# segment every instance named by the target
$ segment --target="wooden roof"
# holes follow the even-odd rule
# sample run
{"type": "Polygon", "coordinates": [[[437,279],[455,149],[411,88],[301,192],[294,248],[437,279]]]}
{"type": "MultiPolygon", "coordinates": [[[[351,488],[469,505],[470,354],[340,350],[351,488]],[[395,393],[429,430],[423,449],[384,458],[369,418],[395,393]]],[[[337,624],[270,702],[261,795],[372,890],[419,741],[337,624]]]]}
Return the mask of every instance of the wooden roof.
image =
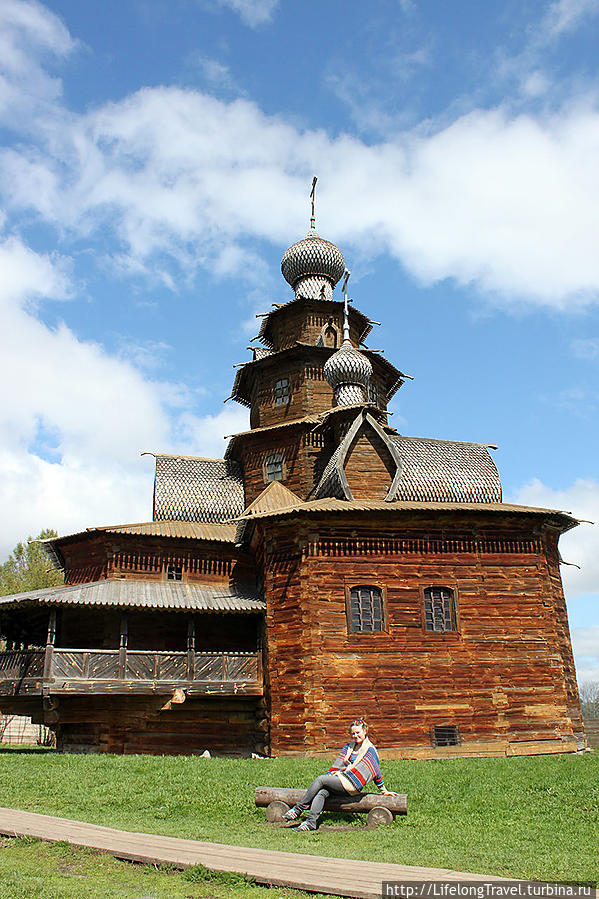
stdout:
{"type": "MultiPolygon", "coordinates": [[[[238,368],[235,377],[231,398],[243,405],[251,406],[251,388],[253,376],[260,368],[278,364],[282,361],[286,361],[296,355],[307,355],[313,361],[319,358],[323,364],[335,352],[335,348],[320,346],[297,341],[294,345],[262,357],[251,360],[238,368]]],[[[382,378],[385,384],[385,398],[387,403],[401,386],[407,376],[386,359],[382,354],[364,347],[360,347],[360,351],[366,355],[372,363],[374,371],[382,378]]]]}
{"type": "Polygon", "coordinates": [[[221,524],[183,521],[154,521],[150,522],[88,528],[84,531],[40,541],[56,568],[64,568],[64,559],[62,553],[62,546],[82,538],[90,538],[99,534],[129,535],[134,536],[140,535],[164,538],[198,540],[234,544],[236,540],[236,525],[228,523],[221,524]]]}
{"type": "MultiPolygon", "coordinates": [[[[272,348],[272,326],[274,321],[283,313],[295,304],[300,304],[305,309],[309,307],[326,310],[332,308],[339,312],[343,307],[343,301],[304,298],[300,299],[295,298],[285,303],[277,304],[273,310],[263,316],[261,327],[257,339],[261,340],[266,346],[272,348]]],[[[365,340],[372,329],[372,321],[350,303],[349,310],[350,319],[355,320],[358,324],[361,341],[365,340]]]]}
{"type": "Polygon", "coordinates": [[[238,463],[231,459],[215,459],[168,454],[153,454],[156,460],[153,518],[159,521],[179,521],[217,523],[229,520],[242,513],[245,504],[242,472],[238,463]]]}
{"type": "Polygon", "coordinates": [[[347,500],[335,498],[326,498],[302,502],[276,509],[261,511],[248,509],[238,518],[240,522],[305,514],[309,515],[335,513],[346,515],[354,512],[400,514],[419,512],[448,513],[458,512],[527,515],[558,519],[564,531],[576,526],[579,522],[570,513],[565,511],[511,504],[500,502],[479,503],[469,502],[430,502],[371,500],[347,500]]]}
{"type": "Polygon", "coordinates": [[[250,585],[232,585],[192,584],[170,581],[145,581],[118,578],[98,581],[76,585],[48,588],[0,597],[0,609],[17,606],[22,603],[33,603],[104,607],[129,607],[149,609],[180,610],[227,613],[232,612],[258,613],[265,610],[266,604],[261,594],[250,585]]]}
{"type": "Polygon", "coordinates": [[[354,441],[361,432],[370,430],[377,435],[386,447],[395,467],[395,472],[386,500],[405,500],[419,502],[500,503],[502,499],[501,483],[497,469],[485,444],[407,437],[394,433],[382,426],[363,408],[357,414],[346,435],[332,455],[314,492],[315,498],[335,497],[348,500],[353,499],[345,474],[344,467],[354,441]]]}

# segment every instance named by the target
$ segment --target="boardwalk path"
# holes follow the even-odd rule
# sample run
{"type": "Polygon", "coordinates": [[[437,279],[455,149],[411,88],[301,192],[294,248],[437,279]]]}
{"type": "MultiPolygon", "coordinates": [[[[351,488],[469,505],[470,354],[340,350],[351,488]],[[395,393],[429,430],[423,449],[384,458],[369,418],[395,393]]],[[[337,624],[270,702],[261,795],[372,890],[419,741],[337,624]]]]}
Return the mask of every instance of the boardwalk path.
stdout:
{"type": "Polygon", "coordinates": [[[119,858],[146,863],[169,863],[182,868],[198,864],[214,870],[243,873],[253,877],[257,882],[364,899],[380,899],[382,880],[446,880],[492,881],[500,878],[458,872],[450,870],[361,861],[251,848],[124,831],[36,813],[0,808],[0,833],[10,836],[29,835],[52,841],[66,841],[75,845],[101,849],[119,858]]]}

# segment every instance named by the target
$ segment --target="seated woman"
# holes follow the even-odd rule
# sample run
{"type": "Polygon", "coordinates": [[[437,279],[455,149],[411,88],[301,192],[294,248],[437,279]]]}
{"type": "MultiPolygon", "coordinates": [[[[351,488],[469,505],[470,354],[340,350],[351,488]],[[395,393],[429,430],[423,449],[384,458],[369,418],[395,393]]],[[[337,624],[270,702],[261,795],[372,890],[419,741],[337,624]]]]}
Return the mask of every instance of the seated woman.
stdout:
{"type": "Polygon", "coordinates": [[[385,787],[379,765],[379,757],[375,747],[368,738],[368,726],[364,718],[359,718],[351,723],[350,734],[353,740],[344,745],[335,761],[326,774],[318,776],[308,788],[301,800],[283,815],[283,820],[289,822],[296,821],[309,806],[309,812],[305,821],[295,827],[299,831],[315,831],[326,800],[331,795],[348,797],[357,795],[372,779],[382,794],[397,795],[385,787]]]}

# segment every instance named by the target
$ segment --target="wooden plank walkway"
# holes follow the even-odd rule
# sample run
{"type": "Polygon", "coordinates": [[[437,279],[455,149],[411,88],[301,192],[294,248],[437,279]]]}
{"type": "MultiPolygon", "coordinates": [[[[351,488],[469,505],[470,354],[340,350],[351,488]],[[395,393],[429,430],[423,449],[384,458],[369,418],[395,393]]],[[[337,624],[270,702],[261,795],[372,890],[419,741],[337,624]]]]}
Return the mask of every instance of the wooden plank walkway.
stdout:
{"type": "Polygon", "coordinates": [[[99,849],[122,859],[145,863],[169,863],[182,868],[200,864],[212,870],[242,873],[251,876],[259,883],[364,899],[380,899],[382,882],[386,880],[436,880],[495,881],[503,878],[474,874],[461,873],[451,870],[362,861],[235,846],[118,830],[62,818],[0,807],[0,833],[9,836],[31,835],[49,841],[66,841],[75,845],[99,849]]]}

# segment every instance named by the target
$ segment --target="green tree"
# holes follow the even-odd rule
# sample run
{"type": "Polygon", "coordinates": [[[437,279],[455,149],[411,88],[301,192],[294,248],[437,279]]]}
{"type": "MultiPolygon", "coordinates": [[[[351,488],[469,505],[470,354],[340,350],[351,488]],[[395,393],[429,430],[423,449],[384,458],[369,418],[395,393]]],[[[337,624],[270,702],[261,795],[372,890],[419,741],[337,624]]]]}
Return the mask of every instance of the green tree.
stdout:
{"type": "Polygon", "coordinates": [[[36,538],[29,537],[27,542],[19,542],[16,546],[6,562],[0,565],[0,595],[6,595],[60,585],[64,582],[63,573],[53,568],[52,564],[40,541],[45,539],[58,537],[57,532],[51,529],[43,529],[36,538]]]}

